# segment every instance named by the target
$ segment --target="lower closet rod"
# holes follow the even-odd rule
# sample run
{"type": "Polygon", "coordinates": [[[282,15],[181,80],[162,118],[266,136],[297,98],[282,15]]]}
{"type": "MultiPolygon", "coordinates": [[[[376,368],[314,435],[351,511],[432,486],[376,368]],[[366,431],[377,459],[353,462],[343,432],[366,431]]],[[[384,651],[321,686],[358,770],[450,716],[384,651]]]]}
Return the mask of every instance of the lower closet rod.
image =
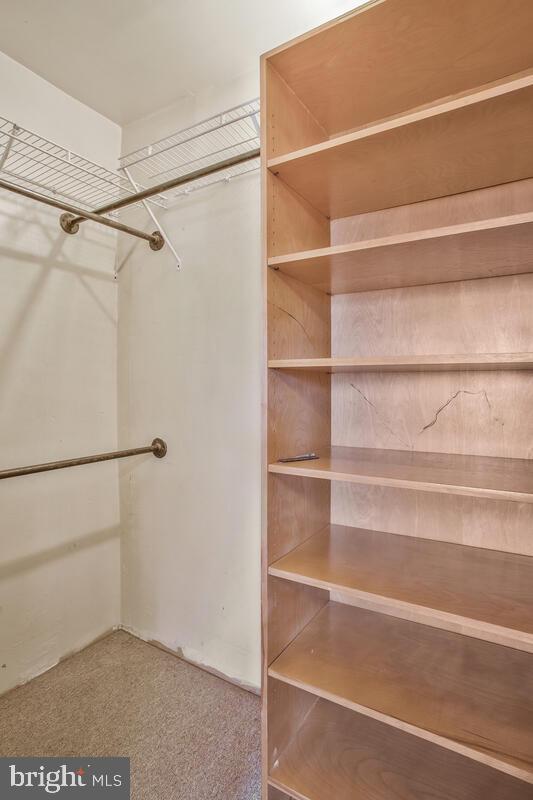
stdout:
{"type": "Polygon", "coordinates": [[[86,464],[123,458],[152,452],[158,458],[163,458],[167,452],[167,446],[164,440],[160,438],[155,438],[149,446],[105,453],[98,454],[84,457],[58,461],[17,468],[4,470],[0,471],[0,480],[9,478],[61,469],[86,464]]]}
{"type": "Polygon", "coordinates": [[[76,218],[88,219],[148,241],[152,250],[160,250],[164,245],[164,239],[159,231],[154,231],[151,235],[140,230],[132,228],[117,221],[99,215],[90,211],[86,211],[41,194],[23,188],[19,186],[0,179],[0,187],[7,190],[25,197],[62,210],[69,213],[62,215],[61,224],[65,232],[74,233],[78,229],[73,226],[71,222],[72,215],[76,215],[76,218]],[[68,218],[68,231],[65,227],[65,223],[64,217],[68,218]]]}

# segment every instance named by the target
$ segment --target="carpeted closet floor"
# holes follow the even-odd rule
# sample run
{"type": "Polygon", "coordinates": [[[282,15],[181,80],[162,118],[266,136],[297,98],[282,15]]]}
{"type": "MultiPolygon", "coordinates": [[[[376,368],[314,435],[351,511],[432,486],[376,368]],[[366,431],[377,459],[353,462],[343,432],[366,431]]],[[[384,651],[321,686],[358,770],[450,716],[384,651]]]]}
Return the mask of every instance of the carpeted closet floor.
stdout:
{"type": "Polygon", "coordinates": [[[116,632],[66,660],[48,672],[0,698],[0,755],[5,756],[127,756],[131,757],[132,799],[137,800],[260,800],[260,703],[259,698],[123,632],[116,632]]]}

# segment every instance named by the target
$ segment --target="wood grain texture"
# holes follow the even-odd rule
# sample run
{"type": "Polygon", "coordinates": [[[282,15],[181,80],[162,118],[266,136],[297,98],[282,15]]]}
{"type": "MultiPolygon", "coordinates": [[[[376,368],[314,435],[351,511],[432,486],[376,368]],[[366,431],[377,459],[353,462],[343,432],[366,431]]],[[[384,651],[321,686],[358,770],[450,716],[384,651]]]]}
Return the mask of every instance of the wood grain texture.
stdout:
{"type": "Polygon", "coordinates": [[[468,371],[377,373],[339,374],[332,376],[332,444],[351,447],[386,448],[507,458],[530,459],[533,453],[533,420],[530,411],[533,406],[533,371],[481,371],[468,371]]]}
{"type": "Polygon", "coordinates": [[[334,357],[357,357],[419,355],[430,353],[450,354],[473,353],[524,353],[533,351],[533,328],[530,317],[530,306],[533,301],[533,274],[477,280],[337,296],[331,299],[332,341],[330,355],[334,357]]]}
{"type": "Polygon", "coordinates": [[[330,294],[368,291],[531,272],[533,268],[533,213],[529,213],[410,232],[273,257],[269,259],[269,265],[290,276],[330,294]]]}
{"type": "Polygon", "coordinates": [[[420,231],[448,228],[475,222],[484,222],[488,220],[528,214],[533,211],[533,179],[525,179],[520,181],[488,187],[450,196],[440,197],[405,206],[399,206],[337,219],[331,221],[331,245],[333,246],[384,238],[396,235],[414,234],[420,231]]]}
{"type": "Polygon", "coordinates": [[[268,565],[279,558],[301,543],[304,539],[323,528],[330,521],[330,500],[331,488],[329,482],[317,481],[307,478],[292,478],[288,480],[282,475],[268,474],[269,520],[268,540],[265,557],[268,565]]]}
{"type": "Polygon", "coordinates": [[[336,598],[355,605],[502,644],[533,652],[533,559],[523,556],[344,526],[329,525],[270,566],[269,574],[333,592],[336,598]]]}
{"type": "Polygon", "coordinates": [[[327,604],[329,597],[327,592],[313,587],[300,585],[268,576],[268,627],[266,655],[268,665],[272,662],[322,608],[327,604]]]}
{"type": "MultiPolygon", "coordinates": [[[[329,594],[323,590],[278,580],[267,575],[267,563],[301,541],[302,532],[317,525],[317,530],[328,520],[330,511],[330,486],[320,487],[317,482],[300,479],[291,485],[278,476],[265,475],[267,501],[263,505],[262,579],[263,673],[262,739],[263,743],[262,800],[273,800],[275,790],[267,786],[268,768],[272,755],[267,742],[283,738],[283,731],[289,732],[308,708],[308,701],[293,703],[292,698],[272,689],[267,679],[267,666],[329,600],[329,594]]],[[[329,221],[282,182],[267,172],[263,158],[262,169],[264,290],[266,311],[266,349],[270,356],[303,355],[314,356],[330,354],[330,299],[321,292],[284,276],[270,273],[266,267],[267,255],[310,247],[327,246],[330,240],[329,221]]],[[[331,409],[329,376],[287,382],[265,372],[265,403],[270,410],[265,429],[264,451],[266,460],[313,441],[317,443],[330,441],[331,409]],[[310,412],[307,421],[300,415],[302,406],[310,412]]],[[[263,59],[261,112],[262,152],[286,146],[295,136],[316,142],[316,124],[279,77],[263,59]]]]}
{"type": "MultiPolygon", "coordinates": [[[[331,523],[389,532],[397,534],[528,555],[533,556],[533,504],[507,501],[495,501],[491,499],[416,491],[373,485],[361,485],[344,482],[332,482],[331,487],[331,523]]],[[[304,479],[291,478],[295,481],[304,479]]]]}
{"type": "Polygon", "coordinates": [[[382,723],[320,699],[300,726],[270,773],[270,782],[288,792],[298,800],[398,800],[509,800],[531,800],[531,786],[450,751],[389,727],[382,723]]]}
{"type": "Polygon", "coordinates": [[[302,357],[329,356],[331,350],[330,299],[323,293],[286,276],[269,271],[267,278],[268,346],[268,358],[287,357],[302,357]]]}
{"type": "Polygon", "coordinates": [[[319,373],[300,375],[270,371],[268,385],[270,413],[268,423],[268,451],[270,461],[315,449],[323,449],[331,440],[331,429],[330,376],[319,373]]]}
{"type": "Polygon", "coordinates": [[[270,785],[268,788],[268,793],[267,800],[291,800],[291,797],[287,794],[274,786],[270,785]]]}
{"type": "Polygon", "coordinates": [[[269,697],[268,714],[268,744],[267,773],[269,772],[298,730],[311,709],[317,702],[316,696],[307,692],[297,689],[283,682],[268,677],[267,685],[269,697]]]}
{"type": "Polygon", "coordinates": [[[269,369],[280,369],[301,372],[319,372],[332,374],[339,373],[370,372],[457,371],[533,370],[533,352],[531,353],[500,353],[403,356],[386,356],[370,358],[341,358],[337,357],[310,359],[273,359],[268,362],[269,369]]]}
{"type": "Polygon", "coordinates": [[[319,459],[307,462],[271,463],[268,470],[273,473],[317,478],[331,481],[343,481],[426,491],[533,503],[533,462],[528,460],[407,451],[344,447],[323,448],[319,459]]]}
{"type": "Polygon", "coordinates": [[[531,64],[531,44],[529,32],[533,23],[533,11],[529,0],[452,0],[433,0],[430,8],[425,0],[389,0],[354,11],[352,15],[332,23],[269,55],[268,60],[280,73],[317,120],[332,134],[390,116],[450,94],[454,94],[528,68],[531,64]]]}
{"type": "Polygon", "coordinates": [[[271,63],[267,62],[266,68],[268,73],[267,90],[267,103],[268,113],[266,119],[266,132],[267,155],[270,157],[322,141],[327,137],[327,132],[313,117],[309,111],[277,72],[271,63]]]}
{"type": "Polygon", "coordinates": [[[268,257],[283,253],[289,253],[304,249],[326,247],[330,245],[330,227],[329,220],[295,192],[280,179],[275,176],[269,171],[265,169],[265,179],[266,202],[268,213],[268,223],[266,227],[266,253],[268,257]]]}
{"type": "Polygon", "coordinates": [[[331,602],[278,658],[268,671],[270,675],[407,732],[436,743],[533,784],[533,682],[532,655],[411,622],[331,602]]]}
{"type": "Polygon", "coordinates": [[[533,154],[530,147],[530,130],[533,123],[533,76],[529,74],[506,83],[508,91],[502,94],[502,86],[480,90],[467,98],[462,97],[374,126],[268,161],[268,167],[326,217],[335,218],[431,199],[527,178],[533,176],[533,154]]]}

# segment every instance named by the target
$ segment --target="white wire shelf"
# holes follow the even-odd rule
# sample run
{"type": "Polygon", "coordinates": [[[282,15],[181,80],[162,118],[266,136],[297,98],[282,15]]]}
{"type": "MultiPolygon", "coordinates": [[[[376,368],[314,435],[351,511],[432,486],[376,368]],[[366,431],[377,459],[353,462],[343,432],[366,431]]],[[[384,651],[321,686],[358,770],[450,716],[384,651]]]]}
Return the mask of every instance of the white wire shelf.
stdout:
{"type": "MultiPolygon", "coordinates": [[[[259,148],[259,99],[254,99],[219,114],[121,157],[120,167],[129,169],[136,182],[141,182],[149,187],[209,166],[238,155],[245,155],[259,148]]],[[[228,180],[259,168],[259,157],[257,157],[168,190],[162,195],[169,201],[215,183],[228,180]]]]}
{"type": "MultiPolygon", "coordinates": [[[[70,202],[86,210],[90,210],[106,205],[124,197],[134,195],[134,190],[125,175],[107,169],[59,145],[15,124],[15,123],[0,116],[0,176],[16,185],[39,192],[47,196],[70,202]]],[[[160,206],[166,205],[162,197],[156,196],[149,201],[160,206]]]]}

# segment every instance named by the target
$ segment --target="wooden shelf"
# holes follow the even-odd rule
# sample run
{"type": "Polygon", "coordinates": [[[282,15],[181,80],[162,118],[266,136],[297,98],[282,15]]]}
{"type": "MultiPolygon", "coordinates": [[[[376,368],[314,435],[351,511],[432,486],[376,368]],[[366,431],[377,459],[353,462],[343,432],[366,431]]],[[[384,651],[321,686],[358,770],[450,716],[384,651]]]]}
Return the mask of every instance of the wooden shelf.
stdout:
{"type": "MultiPolygon", "coordinates": [[[[402,2],[371,3],[270,54],[268,60],[292,90],[295,105],[301,102],[327,134],[342,132],[367,123],[522,70],[531,65],[531,29],[533,13],[528,0],[491,0],[489,14],[486,0],[432,4],[429,15],[427,0],[402,0],[402,2]]],[[[271,147],[278,146],[278,137],[273,137],[271,147]]]]}
{"type": "Polygon", "coordinates": [[[525,556],[331,524],[270,566],[268,574],[334,592],[336,598],[352,604],[528,651],[533,653],[533,559],[525,556]]]}
{"type": "Polygon", "coordinates": [[[270,369],[332,373],[375,372],[448,371],[473,370],[477,371],[500,370],[533,369],[533,353],[502,353],[500,354],[465,354],[383,357],[347,358],[278,359],[267,362],[270,369]]]}
{"type": "Polygon", "coordinates": [[[326,217],[337,218],[458,193],[526,178],[533,175],[533,151],[530,145],[530,131],[533,126],[533,72],[527,71],[467,93],[461,94],[291,153],[268,160],[267,167],[326,217]]]}
{"type": "Polygon", "coordinates": [[[515,459],[369,448],[336,447],[319,450],[320,458],[312,461],[269,464],[269,472],[280,474],[394,487],[441,493],[508,500],[533,503],[533,461],[528,459],[515,459]]]}
{"type": "Polygon", "coordinates": [[[529,654],[411,622],[337,603],[329,603],[270,666],[269,675],[280,680],[476,760],[533,784],[533,657],[529,654]]]}
{"type": "Polygon", "coordinates": [[[397,800],[401,797],[417,800],[440,798],[448,800],[531,800],[531,788],[528,784],[445,749],[319,698],[271,770],[269,780],[271,785],[299,800],[323,800],[328,797],[338,800],[397,800]]]}
{"type": "Polygon", "coordinates": [[[331,294],[358,292],[522,273],[533,271],[533,212],[436,228],[284,255],[269,258],[268,265],[302,282],[331,294]]]}

